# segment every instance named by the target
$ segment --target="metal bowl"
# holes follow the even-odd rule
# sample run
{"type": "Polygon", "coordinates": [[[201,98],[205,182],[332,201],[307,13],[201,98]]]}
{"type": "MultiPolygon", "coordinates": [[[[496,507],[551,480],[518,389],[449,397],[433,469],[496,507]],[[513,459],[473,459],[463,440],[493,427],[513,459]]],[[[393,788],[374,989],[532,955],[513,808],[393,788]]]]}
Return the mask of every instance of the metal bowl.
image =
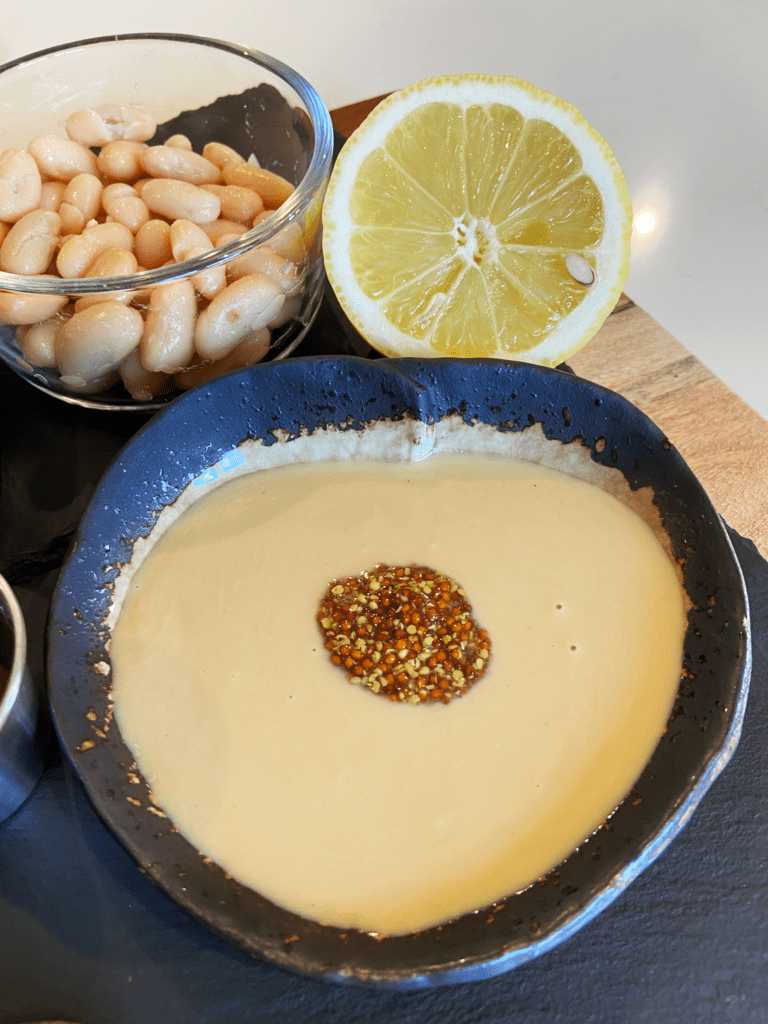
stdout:
{"type": "Polygon", "coordinates": [[[377,360],[319,357],[258,366],[223,377],[190,393],[157,415],[131,440],[103,478],[83,519],[53,599],[48,637],[47,667],[53,715],[62,742],[98,814],[136,860],[141,869],[186,910],[237,947],[293,970],[339,982],[406,989],[473,981],[505,972],[556,947],[611,903],[676,836],[737,747],[752,666],[747,599],[741,572],[726,531],[706,494],[676,450],[648,418],[620,396],[563,371],[492,360],[377,360]],[[385,421],[410,444],[429,445],[437,430],[449,430],[460,445],[471,447],[473,431],[492,435],[501,450],[537,436],[530,452],[571,473],[620,477],[628,494],[650,486],[691,601],[679,693],[665,733],[637,784],[607,821],[545,879],[495,905],[416,934],[383,938],[321,925],[292,914],[232,880],[202,856],[155,811],[143,780],[137,785],[133,759],[112,719],[110,698],[109,619],[115,583],[139,539],[149,536],[162,509],[188,502],[243,466],[247,452],[261,452],[278,461],[333,432],[344,432],[365,444],[365,432],[385,421]]]}

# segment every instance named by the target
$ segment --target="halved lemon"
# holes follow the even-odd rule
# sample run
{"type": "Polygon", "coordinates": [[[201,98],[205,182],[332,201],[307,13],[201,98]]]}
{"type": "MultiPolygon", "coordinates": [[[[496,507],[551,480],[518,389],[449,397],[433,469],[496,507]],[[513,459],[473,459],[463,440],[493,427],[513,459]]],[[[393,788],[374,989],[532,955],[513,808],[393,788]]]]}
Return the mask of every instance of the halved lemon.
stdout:
{"type": "Polygon", "coordinates": [[[387,356],[454,356],[516,359],[553,366],[575,353],[594,335],[614,307],[628,275],[632,213],[626,183],[611,148],[572,105],[517,78],[469,74],[425,79],[384,99],[348,139],[337,160],[323,206],[323,248],[328,279],[345,314],[369,344],[387,356]]]}

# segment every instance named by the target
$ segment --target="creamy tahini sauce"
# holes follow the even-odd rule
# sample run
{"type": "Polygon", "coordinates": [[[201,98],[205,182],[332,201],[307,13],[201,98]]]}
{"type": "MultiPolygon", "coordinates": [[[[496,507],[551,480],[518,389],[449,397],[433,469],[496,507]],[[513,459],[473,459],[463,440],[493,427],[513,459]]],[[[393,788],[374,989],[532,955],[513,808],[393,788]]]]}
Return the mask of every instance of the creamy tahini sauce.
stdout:
{"type": "Polygon", "coordinates": [[[679,678],[685,614],[679,578],[652,531],[634,512],[595,486],[531,463],[460,455],[405,465],[347,463],[298,466],[246,475],[193,504],[157,543],[136,574],[112,634],[113,698],[119,726],[159,804],[189,841],[237,879],[292,911],[328,924],[392,934],[422,929],[477,908],[527,886],[562,860],[611,812],[636,781],[665,728],[679,678]],[[460,581],[494,644],[490,670],[467,695],[444,706],[415,707],[396,704],[353,685],[329,663],[315,620],[318,599],[331,578],[359,573],[377,563],[430,565],[460,581]]]}

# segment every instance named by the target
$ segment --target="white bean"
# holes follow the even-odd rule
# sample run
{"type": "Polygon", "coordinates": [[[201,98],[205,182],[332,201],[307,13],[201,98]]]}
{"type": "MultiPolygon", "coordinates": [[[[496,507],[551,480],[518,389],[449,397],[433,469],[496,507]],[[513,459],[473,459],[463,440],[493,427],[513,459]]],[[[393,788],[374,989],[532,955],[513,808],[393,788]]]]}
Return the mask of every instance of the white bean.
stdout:
{"type": "Polygon", "coordinates": [[[231,361],[232,368],[250,365],[260,361],[267,355],[271,339],[271,331],[265,327],[252,332],[225,358],[231,361]]]}
{"type": "Polygon", "coordinates": [[[54,135],[40,135],[33,138],[28,145],[28,150],[34,158],[41,172],[52,178],[68,182],[78,175],[85,173],[98,175],[97,159],[91,151],[73,140],[54,135]]]}
{"type": "MultiPolygon", "coordinates": [[[[302,227],[295,221],[291,221],[269,238],[268,245],[273,251],[298,264],[302,263],[306,257],[302,227]]],[[[253,227],[258,226],[271,216],[271,212],[266,210],[254,218],[253,227]]]]}
{"type": "Polygon", "coordinates": [[[250,225],[220,218],[208,224],[202,226],[214,246],[218,246],[227,241],[233,240],[250,229],[250,225]]]}
{"type": "Polygon", "coordinates": [[[29,294],[11,291],[0,291],[0,324],[7,325],[26,325],[44,321],[56,315],[68,302],[67,296],[59,295],[29,294]]]}
{"type": "Polygon", "coordinates": [[[217,197],[188,182],[171,179],[153,179],[145,184],[141,192],[142,197],[151,212],[166,217],[170,220],[187,219],[197,224],[210,223],[218,218],[220,211],[220,201],[217,197]]]}
{"type": "Polygon", "coordinates": [[[98,172],[107,180],[113,182],[125,182],[132,183],[141,178],[144,172],[139,161],[141,153],[148,147],[143,143],[125,140],[116,140],[103,147],[98,155],[97,162],[98,172]]]}
{"type": "Polygon", "coordinates": [[[112,246],[100,253],[88,269],[87,277],[100,277],[121,276],[136,273],[138,265],[135,254],[128,249],[117,246],[112,246]]]}
{"type": "Polygon", "coordinates": [[[218,167],[199,154],[179,148],[166,146],[153,146],[144,150],[140,157],[140,163],[145,173],[155,178],[176,179],[198,185],[217,183],[221,180],[221,172],[218,167]]]}
{"type": "Polygon", "coordinates": [[[108,104],[95,108],[89,108],[75,112],[67,118],[65,128],[70,138],[87,147],[102,147],[116,140],[123,140],[144,142],[152,138],[157,128],[155,119],[141,107],[128,104],[108,104]]]}
{"type": "Polygon", "coordinates": [[[173,259],[170,240],[170,226],[167,221],[158,219],[151,219],[138,229],[136,233],[134,246],[137,259],[142,266],[149,269],[154,269],[162,266],[173,259]]]}
{"type": "Polygon", "coordinates": [[[33,210],[18,220],[9,231],[0,248],[0,269],[9,273],[28,275],[36,275],[46,273],[57,246],[61,224],[61,219],[57,213],[43,210],[33,210]]]}
{"type": "Polygon", "coordinates": [[[101,199],[101,203],[104,210],[108,212],[107,207],[109,203],[119,198],[127,196],[136,197],[138,193],[135,182],[133,185],[126,182],[118,182],[111,183],[103,187],[101,199]]]}
{"type": "Polygon", "coordinates": [[[25,327],[18,327],[16,333],[16,341],[25,359],[35,367],[56,367],[54,346],[56,334],[62,321],[53,318],[40,322],[34,323],[25,327]]]}
{"type": "Polygon", "coordinates": [[[174,380],[179,389],[186,390],[195,387],[223,373],[260,362],[268,353],[271,337],[270,329],[264,327],[247,335],[229,354],[221,359],[209,362],[200,362],[187,370],[176,373],[174,380]]]}
{"type": "MultiPolygon", "coordinates": [[[[227,287],[226,269],[224,264],[219,264],[194,274],[191,280],[196,291],[205,298],[211,300],[227,287]]],[[[210,251],[212,247],[209,242],[207,246],[194,247],[188,251],[187,259],[192,259],[210,251]]]]}
{"type": "Polygon", "coordinates": [[[74,393],[81,394],[91,394],[104,391],[113,386],[119,379],[119,373],[115,370],[110,370],[87,381],[79,377],[75,377],[60,375],[60,383],[68,390],[74,393]]]}
{"type": "Polygon", "coordinates": [[[80,174],[71,179],[66,186],[62,201],[71,204],[80,210],[83,216],[84,223],[98,216],[101,208],[103,188],[101,180],[93,174],[80,174]]]}
{"type": "MultiPolygon", "coordinates": [[[[86,277],[110,277],[136,273],[138,266],[135,255],[127,249],[118,247],[110,247],[98,255],[87,271],[86,277]]],[[[112,300],[126,304],[131,301],[135,293],[129,290],[102,292],[79,296],[75,302],[74,308],[76,312],[101,302],[112,300]]]]}
{"type": "Polygon", "coordinates": [[[191,363],[194,355],[193,334],[197,308],[197,302],[193,285],[189,280],[181,280],[165,285],[156,286],[151,293],[144,332],[139,350],[142,365],[147,371],[173,373],[191,363]]]}
{"type": "Polygon", "coordinates": [[[252,223],[254,217],[264,209],[264,203],[259,193],[251,189],[236,185],[225,185],[209,184],[201,186],[207,191],[211,192],[219,197],[221,204],[221,217],[226,219],[245,224],[252,223]]]}
{"type": "Polygon", "coordinates": [[[300,288],[301,283],[296,265],[273,251],[265,244],[230,261],[227,266],[227,272],[229,279],[235,280],[254,272],[259,272],[264,274],[276,283],[286,295],[291,295],[300,288]]]}
{"type": "Polygon", "coordinates": [[[119,366],[119,374],[124,386],[134,400],[139,401],[147,401],[169,390],[171,378],[163,373],[154,373],[145,369],[140,360],[138,349],[134,349],[119,366]]]}
{"type": "Polygon", "coordinates": [[[170,235],[172,253],[174,261],[181,262],[189,258],[189,251],[194,248],[207,248],[212,250],[213,246],[208,236],[202,227],[187,219],[181,218],[176,220],[171,224],[170,235]]]}
{"type": "Polygon", "coordinates": [[[59,238],[58,247],[58,251],[60,251],[66,243],[78,236],[71,233],[61,234],[59,238]]]}
{"type": "Polygon", "coordinates": [[[26,151],[16,148],[9,148],[0,153],[0,220],[12,223],[17,221],[25,214],[36,208],[40,202],[42,183],[40,171],[34,157],[26,151]]]}
{"type": "Polygon", "coordinates": [[[84,387],[116,369],[131,351],[138,346],[142,336],[144,325],[142,317],[138,310],[115,301],[105,301],[74,313],[60,328],[56,336],[55,349],[56,361],[62,376],[71,387],[84,387]]]}
{"type": "Polygon", "coordinates": [[[105,209],[110,219],[126,226],[135,234],[150,218],[150,213],[146,204],[140,196],[122,196],[112,200],[105,209]]]}
{"type": "Polygon", "coordinates": [[[194,334],[195,349],[202,359],[219,359],[226,355],[251,332],[267,325],[276,317],[285,301],[285,296],[276,284],[263,274],[256,273],[247,276],[231,284],[216,296],[198,318],[194,334]]]}
{"type": "Polygon", "coordinates": [[[57,181],[47,181],[42,184],[40,200],[37,208],[58,212],[62,200],[66,189],[66,183],[57,181]]]}
{"type": "Polygon", "coordinates": [[[272,172],[249,163],[228,163],[222,170],[222,174],[225,184],[241,186],[255,190],[262,198],[265,206],[274,210],[284,203],[294,192],[294,186],[284,178],[272,172]]]}
{"type": "MultiPolygon", "coordinates": [[[[180,219],[173,222],[170,233],[172,251],[174,260],[180,262],[200,256],[214,248],[203,228],[188,220],[180,219]]],[[[225,265],[219,264],[195,275],[191,280],[196,290],[206,298],[211,299],[225,288],[227,283],[225,265]]]]}
{"type": "Polygon", "coordinates": [[[269,322],[268,326],[274,330],[299,317],[303,301],[303,295],[299,295],[287,296],[284,304],[275,317],[269,322]]]}
{"type": "Polygon", "coordinates": [[[180,134],[176,134],[165,140],[164,145],[173,148],[181,149],[187,151],[191,151],[193,148],[191,141],[186,135],[180,134]]]}
{"type": "Polygon", "coordinates": [[[107,123],[122,126],[122,138],[127,141],[146,142],[154,136],[157,128],[157,123],[153,115],[137,104],[105,104],[96,109],[104,118],[107,123]]]}
{"type": "Polygon", "coordinates": [[[122,136],[114,132],[113,127],[106,124],[103,118],[93,109],[83,109],[70,114],[65,123],[65,129],[70,139],[82,145],[89,147],[100,147],[122,136]]]}
{"type": "Polygon", "coordinates": [[[57,257],[56,266],[60,276],[67,278],[82,278],[100,254],[111,248],[120,248],[132,251],[134,243],[133,236],[128,228],[116,222],[108,222],[87,228],[83,233],[68,240],[61,248],[57,257]]]}
{"type": "Polygon", "coordinates": [[[228,163],[245,163],[245,159],[237,151],[223,143],[215,142],[209,142],[203,148],[202,155],[211,162],[221,169],[228,163]]]}
{"type": "Polygon", "coordinates": [[[58,209],[58,213],[61,219],[61,231],[63,236],[76,235],[80,233],[85,228],[86,219],[80,209],[76,206],[67,202],[62,202],[58,209]]]}
{"type": "Polygon", "coordinates": [[[136,187],[124,182],[114,182],[104,188],[102,196],[102,206],[109,219],[122,223],[136,234],[141,226],[150,219],[148,208],[138,194],[136,187]]]}

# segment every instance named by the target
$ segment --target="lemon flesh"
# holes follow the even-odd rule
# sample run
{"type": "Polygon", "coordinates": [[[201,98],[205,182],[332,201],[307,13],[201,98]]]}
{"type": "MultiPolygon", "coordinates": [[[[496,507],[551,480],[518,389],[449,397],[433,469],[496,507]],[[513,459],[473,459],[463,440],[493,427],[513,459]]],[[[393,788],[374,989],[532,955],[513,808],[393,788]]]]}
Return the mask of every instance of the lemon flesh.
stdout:
{"type": "Polygon", "coordinates": [[[587,343],[616,303],[628,273],[631,209],[624,179],[607,144],[569,104],[516,79],[481,76],[454,76],[426,80],[390,97],[374,110],[341,151],[324,205],[324,251],[329,278],[343,309],[366,340],[386,355],[495,356],[554,365],[587,343]]]}

